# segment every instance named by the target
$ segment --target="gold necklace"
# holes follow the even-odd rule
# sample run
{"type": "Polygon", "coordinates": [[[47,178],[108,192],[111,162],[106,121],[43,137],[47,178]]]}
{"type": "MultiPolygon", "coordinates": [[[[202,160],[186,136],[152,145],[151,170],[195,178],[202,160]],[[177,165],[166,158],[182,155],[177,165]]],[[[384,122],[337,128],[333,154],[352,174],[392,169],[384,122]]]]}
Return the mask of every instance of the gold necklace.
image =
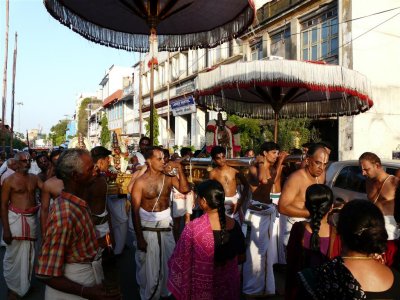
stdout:
{"type": "Polygon", "coordinates": [[[374,257],[364,256],[342,256],[343,259],[348,259],[363,260],[368,260],[375,259],[374,257]]]}

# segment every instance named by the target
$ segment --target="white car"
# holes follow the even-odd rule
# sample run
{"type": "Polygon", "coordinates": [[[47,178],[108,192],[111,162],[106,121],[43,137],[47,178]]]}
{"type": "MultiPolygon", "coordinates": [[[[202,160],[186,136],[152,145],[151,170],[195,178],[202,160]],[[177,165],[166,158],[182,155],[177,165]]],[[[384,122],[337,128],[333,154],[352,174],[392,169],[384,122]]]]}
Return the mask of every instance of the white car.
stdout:
{"type": "MultiPolygon", "coordinates": [[[[329,166],[326,173],[326,184],[333,190],[334,199],[340,198],[347,202],[347,201],[355,199],[367,199],[366,190],[366,178],[363,176],[358,160],[350,160],[346,161],[332,162],[329,166]]],[[[400,160],[387,160],[389,161],[382,160],[382,166],[388,174],[395,175],[396,171],[400,168],[400,160]]]]}

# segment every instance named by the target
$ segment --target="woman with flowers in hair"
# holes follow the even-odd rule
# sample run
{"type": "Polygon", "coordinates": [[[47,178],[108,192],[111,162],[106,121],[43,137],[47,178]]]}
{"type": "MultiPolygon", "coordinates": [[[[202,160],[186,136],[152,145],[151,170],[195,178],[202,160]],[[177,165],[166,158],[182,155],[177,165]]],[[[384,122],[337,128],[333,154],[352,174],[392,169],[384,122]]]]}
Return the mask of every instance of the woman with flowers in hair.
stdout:
{"type": "Polygon", "coordinates": [[[197,188],[198,202],[204,213],[201,217],[194,220],[187,224],[168,263],[169,271],[168,288],[176,299],[240,299],[240,276],[238,265],[244,261],[245,243],[243,234],[239,225],[236,221],[225,215],[225,208],[224,204],[225,196],[223,187],[218,181],[208,180],[201,183],[197,188]]]}
{"type": "Polygon", "coordinates": [[[307,188],[305,205],[310,214],[309,221],[299,222],[295,223],[291,229],[290,236],[287,248],[287,272],[285,290],[285,299],[296,299],[297,291],[296,277],[298,272],[305,268],[317,266],[326,262],[331,258],[339,254],[339,241],[336,237],[336,230],[328,222],[328,212],[332,209],[333,201],[333,195],[331,190],[328,186],[321,184],[313,184],[307,188]]]}

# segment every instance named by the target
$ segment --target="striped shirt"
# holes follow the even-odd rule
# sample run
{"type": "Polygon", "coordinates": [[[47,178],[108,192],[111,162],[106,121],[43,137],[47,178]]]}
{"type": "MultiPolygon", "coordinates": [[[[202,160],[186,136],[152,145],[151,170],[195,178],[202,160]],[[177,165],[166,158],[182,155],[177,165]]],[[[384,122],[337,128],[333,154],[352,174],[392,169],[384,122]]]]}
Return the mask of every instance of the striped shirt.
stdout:
{"type": "Polygon", "coordinates": [[[64,264],[71,263],[81,263],[92,262],[97,252],[98,245],[94,228],[90,215],[89,207],[85,201],[67,192],[62,192],[52,206],[48,219],[46,233],[43,240],[41,252],[38,259],[38,264],[36,270],[37,276],[45,276],[58,277],[63,275],[64,264]]]}

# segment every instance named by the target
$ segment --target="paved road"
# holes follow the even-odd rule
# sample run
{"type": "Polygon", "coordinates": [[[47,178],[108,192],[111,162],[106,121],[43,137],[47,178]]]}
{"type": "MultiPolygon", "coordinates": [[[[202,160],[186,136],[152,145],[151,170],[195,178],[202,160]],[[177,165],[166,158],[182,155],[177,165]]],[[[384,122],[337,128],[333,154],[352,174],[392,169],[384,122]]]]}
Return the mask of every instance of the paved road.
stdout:
{"type": "MultiPolygon", "coordinates": [[[[134,250],[126,248],[118,259],[118,267],[120,271],[121,287],[123,295],[123,299],[126,300],[140,299],[138,289],[135,278],[134,250]]],[[[40,300],[44,299],[44,285],[33,276],[32,283],[32,288],[30,292],[23,299],[30,300],[40,300]]],[[[5,251],[4,246],[0,250],[0,293],[0,299],[7,299],[7,290],[3,275],[3,259],[5,251]]]]}
{"type": "MultiPolygon", "coordinates": [[[[136,282],[135,271],[134,248],[125,248],[122,254],[118,257],[117,264],[120,271],[121,289],[124,300],[131,300],[140,299],[137,283],[136,282]]],[[[33,274],[32,287],[30,291],[23,299],[30,300],[40,300],[44,299],[44,284],[36,279],[33,274]]],[[[7,299],[7,289],[3,274],[3,260],[5,251],[5,247],[0,247],[0,299],[7,299]]],[[[275,277],[278,295],[283,295],[284,287],[285,269],[281,267],[275,269],[275,277]]],[[[266,297],[255,297],[254,299],[280,300],[284,298],[283,296],[270,296],[266,297]]],[[[2,230],[1,221],[0,223],[0,231],[2,230]]],[[[247,299],[253,299],[252,297],[247,299]]]]}

